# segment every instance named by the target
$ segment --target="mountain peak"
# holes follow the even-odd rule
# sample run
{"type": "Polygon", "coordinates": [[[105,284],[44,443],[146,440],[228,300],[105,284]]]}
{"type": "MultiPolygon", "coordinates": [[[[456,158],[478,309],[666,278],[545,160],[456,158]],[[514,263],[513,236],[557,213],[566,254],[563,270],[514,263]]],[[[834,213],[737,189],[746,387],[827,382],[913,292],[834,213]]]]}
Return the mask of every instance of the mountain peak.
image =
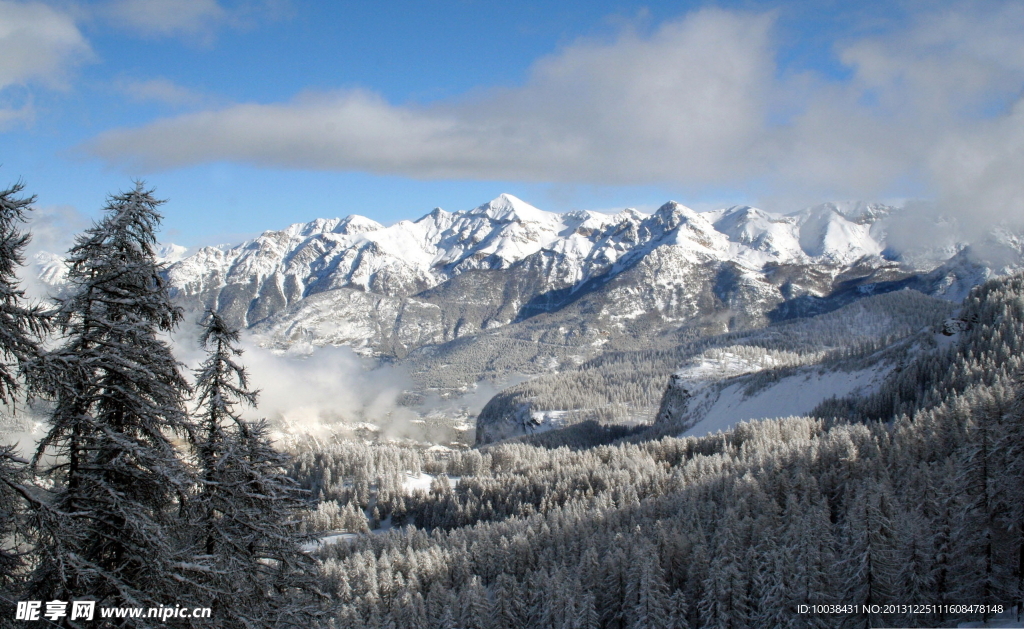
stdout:
{"type": "Polygon", "coordinates": [[[671,230],[676,228],[685,223],[706,223],[706,219],[690,208],[675,201],[669,201],[661,206],[653,215],[664,225],[666,230],[671,230]]]}
{"type": "Polygon", "coordinates": [[[383,225],[373,220],[363,216],[354,214],[348,216],[337,223],[331,231],[335,233],[346,235],[357,233],[369,232],[384,229],[383,225]]]}
{"type": "Polygon", "coordinates": [[[331,232],[342,220],[337,218],[331,219],[327,219],[319,218],[309,222],[292,224],[283,230],[288,236],[295,237],[304,237],[320,233],[331,232]]]}
{"type": "Polygon", "coordinates": [[[520,199],[510,194],[503,193],[491,201],[472,210],[471,214],[485,215],[493,220],[505,222],[519,221],[538,222],[549,220],[552,214],[539,209],[520,199]]]}
{"type": "Polygon", "coordinates": [[[157,257],[161,262],[172,263],[179,261],[189,254],[189,248],[171,243],[160,245],[155,253],[157,257]]]}
{"type": "Polygon", "coordinates": [[[368,218],[358,215],[350,215],[343,219],[334,218],[330,219],[319,218],[305,223],[295,223],[282,230],[287,236],[304,238],[326,233],[335,233],[345,235],[379,230],[383,228],[381,224],[368,218]]]}
{"type": "MultiPolygon", "coordinates": [[[[884,249],[884,244],[875,239],[871,233],[871,221],[851,221],[835,203],[825,203],[791,215],[797,218],[799,245],[806,255],[815,258],[825,258],[837,263],[849,263],[865,255],[880,255],[884,249]]],[[[843,208],[851,212],[851,208],[843,208]]]]}

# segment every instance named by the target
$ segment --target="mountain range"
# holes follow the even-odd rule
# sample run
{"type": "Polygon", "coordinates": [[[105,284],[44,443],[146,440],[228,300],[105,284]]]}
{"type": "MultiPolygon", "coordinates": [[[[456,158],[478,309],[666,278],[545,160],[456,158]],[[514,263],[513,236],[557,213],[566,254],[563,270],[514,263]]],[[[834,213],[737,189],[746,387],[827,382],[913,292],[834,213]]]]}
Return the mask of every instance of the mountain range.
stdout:
{"type": "MultiPolygon", "coordinates": [[[[1024,240],[1009,230],[993,230],[979,243],[962,242],[951,232],[945,240],[900,250],[889,240],[893,226],[905,217],[901,208],[869,203],[829,203],[781,215],[742,205],[701,213],[673,201],[648,214],[629,208],[615,214],[585,211],[557,214],[541,210],[508,194],[473,209],[451,213],[438,208],[417,220],[385,226],[362,216],[298,223],[233,246],[205,247],[189,255],[174,245],[161,249],[173,295],[190,309],[214,308],[236,326],[249,329],[269,347],[348,345],[363,355],[407,365],[418,387],[406,400],[413,405],[428,391],[455,398],[484,380],[502,387],[507,381],[570,370],[608,352],[666,348],[685,340],[752,329],[833,311],[867,296],[908,288],[954,302],[986,278],[1024,267],[1024,240]]],[[[61,257],[40,253],[35,268],[44,283],[61,284],[61,257]]]]}
{"type": "MultiPolygon", "coordinates": [[[[584,211],[556,214],[540,210],[510,195],[503,195],[471,211],[450,213],[437,209],[416,221],[403,221],[387,227],[361,216],[296,224],[232,247],[207,247],[170,265],[168,277],[177,295],[187,302],[215,308],[237,325],[262,331],[278,345],[304,340],[317,344],[349,344],[376,355],[401,358],[415,349],[511,325],[601,294],[601,305],[589,318],[606,321],[606,328],[623,328],[631,321],[654,316],[670,325],[716,314],[738,319],[724,326],[749,325],[803,314],[803,310],[831,308],[818,300],[834,299],[855,289],[863,293],[891,290],[896,282],[957,301],[982,277],[993,272],[963,244],[954,245],[950,258],[935,266],[907,265],[902,254],[888,249],[886,226],[896,208],[873,204],[826,204],[788,215],[775,215],[747,206],[700,213],[671,201],[650,215],[627,209],[615,215],[584,211]]],[[[1019,243],[1010,242],[1018,256],[1011,266],[1019,265],[1019,243]]]]}

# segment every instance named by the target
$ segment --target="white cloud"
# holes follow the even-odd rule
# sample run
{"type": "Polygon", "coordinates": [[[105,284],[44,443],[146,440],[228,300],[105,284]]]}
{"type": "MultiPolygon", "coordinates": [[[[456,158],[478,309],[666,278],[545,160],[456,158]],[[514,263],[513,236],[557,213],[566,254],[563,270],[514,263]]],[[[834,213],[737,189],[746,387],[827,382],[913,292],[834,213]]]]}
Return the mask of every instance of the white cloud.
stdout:
{"type": "Polygon", "coordinates": [[[31,100],[21,105],[12,104],[9,88],[35,83],[54,89],[65,89],[69,71],[79,64],[92,58],[91,48],[71,17],[39,2],[15,2],[0,0],[0,129],[15,121],[31,118],[31,100]]]}
{"type": "Polygon", "coordinates": [[[147,36],[171,36],[208,37],[228,19],[228,12],[215,0],[112,0],[103,7],[103,11],[109,19],[122,28],[132,30],[147,36]]]}
{"type": "Polygon", "coordinates": [[[911,185],[931,190],[948,208],[985,205],[988,218],[1023,217],[1024,182],[1013,174],[1024,159],[1018,99],[1024,84],[1024,4],[978,2],[916,15],[901,29],[845,42],[835,50],[851,74],[845,79],[779,73],[770,15],[707,9],[665,24],[646,37],[628,30],[611,42],[579,41],[535,63],[525,84],[427,106],[397,105],[365,90],[303,96],[282,104],[244,104],[161,120],[140,128],[112,130],[95,139],[87,149],[104,159],[143,170],[166,169],[213,161],[232,161],[265,167],[363,171],[426,178],[465,178],[613,184],[671,183],[692,186],[760,187],[762,193],[854,197],[900,194],[911,185]]]}
{"type": "Polygon", "coordinates": [[[209,44],[217,30],[224,27],[245,27],[261,19],[278,17],[285,12],[284,0],[242,0],[226,6],[217,0],[109,0],[99,8],[99,12],[115,25],[127,31],[147,37],[180,37],[209,44]]]}
{"type": "Polygon", "coordinates": [[[928,161],[928,166],[934,177],[942,211],[970,219],[962,222],[965,228],[981,228],[995,221],[1009,222],[1017,227],[1024,225],[1024,100],[1018,100],[1008,114],[985,122],[972,129],[951,135],[938,145],[928,161]]]}
{"type": "Polygon", "coordinates": [[[0,0],[0,89],[10,85],[34,81],[44,82],[52,87],[63,87],[67,70],[92,55],[90,47],[70,16],[59,12],[41,3],[23,3],[0,0]]]}
{"type": "Polygon", "coordinates": [[[698,178],[716,179],[737,153],[744,152],[763,123],[758,106],[774,70],[768,44],[768,17],[708,10],[663,27],[649,39],[627,32],[611,45],[583,41],[537,63],[525,87],[494,91],[473,100],[430,107],[396,106],[371,93],[358,90],[322,95],[305,95],[286,105],[245,104],[161,121],[140,129],[113,131],[97,139],[91,150],[112,161],[126,161],[144,169],[168,168],[205,161],[232,160],[267,166],[324,169],[357,169],[422,177],[518,178],[534,180],[595,181],[606,183],[673,179],[688,171],[698,178]]]}
{"type": "Polygon", "coordinates": [[[962,5],[959,10],[946,10],[920,16],[908,31],[855,43],[841,51],[841,57],[855,69],[854,84],[862,98],[865,94],[876,97],[885,116],[874,126],[890,135],[873,153],[882,156],[897,156],[898,164],[892,168],[893,175],[919,174],[924,183],[930,186],[940,213],[957,217],[967,233],[999,221],[1024,225],[1024,118],[1024,3],[1011,2],[962,5]]]}
{"type": "Polygon", "coordinates": [[[158,78],[147,80],[136,80],[124,79],[117,81],[116,88],[135,102],[153,102],[175,107],[200,105],[208,100],[204,95],[164,78],[158,78]]]}

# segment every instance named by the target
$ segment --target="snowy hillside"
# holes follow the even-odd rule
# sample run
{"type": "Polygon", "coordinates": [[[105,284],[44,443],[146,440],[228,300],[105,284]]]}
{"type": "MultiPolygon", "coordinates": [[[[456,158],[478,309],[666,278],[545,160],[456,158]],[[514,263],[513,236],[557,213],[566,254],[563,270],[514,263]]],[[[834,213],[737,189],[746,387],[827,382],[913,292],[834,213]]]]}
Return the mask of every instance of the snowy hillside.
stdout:
{"type": "Polygon", "coordinates": [[[910,289],[870,296],[826,314],[791,320],[762,328],[701,337],[652,350],[640,349],[609,351],[574,368],[536,377],[500,392],[480,413],[476,436],[479,444],[506,438],[592,420],[607,424],[643,425],[653,423],[662,434],[704,434],[728,428],[743,420],[806,415],[828,398],[872,394],[888,373],[917,358],[919,353],[946,340],[941,330],[958,305],[910,289]]]}
{"type": "MultiPolygon", "coordinates": [[[[568,318],[572,328],[594,327],[595,341],[643,326],[645,335],[702,319],[722,321],[728,330],[832,310],[865,295],[908,287],[957,301],[983,279],[1020,268],[1024,252],[1019,235],[995,233],[977,246],[945,242],[912,251],[895,251],[886,240],[889,222],[900,209],[865,203],[825,204],[783,216],[744,206],[699,213],[673,201],[649,215],[628,208],[616,214],[582,211],[559,214],[544,211],[505,193],[476,209],[451,213],[438,208],[419,219],[385,226],[362,216],[297,223],[235,246],[204,247],[190,255],[173,245],[160,251],[173,291],[184,304],[197,308],[213,307],[235,324],[258,331],[279,348],[301,341],[319,345],[350,345],[369,355],[402,358],[418,348],[447,342],[584,304],[588,310],[568,318]]],[[[48,285],[59,284],[64,273],[58,256],[42,253],[33,261],[37,275],[48,285]]]]}
{"type": "MultiPolygon", "coordinates": [[[[415,383],[408,402],[459,397],[483,383],[488,390],[528,379],[570,373],[615,352],[660,351],[690,339],[707,338],[830,313],[870,296],[908,289],[954,302],[984,280],[1024,267],[1024,238],[998,229],[972,245],[950,236],[913,250],[899,251],[888,241],[892,226],[903,210],[878,204],[829,203],[783,215],[741,205],[702,213],[670,201],[649,215],[629,208],[613,214],[585,211],[555,214],[505,194],[474,209],[450,213],[438,208],[419,219],[385,226],[362,216],[297,223],[235,246],[205,247],[191,254],[174,245],[160,249],[173,295],[188,309],[214,308],[231,323],[249,329],[269,348],[345,345],[368,357],[402,363],[415,383]]],[[[649,422],[657,405],[645,383],[623,399],[600,404],[580,400],[565,406],[543,406],[530,396],[510,406],[515,391],[485,409],[487,422],[539,415],[544,426],[573,421],[594,408],[605,421],[649,422]]],[[[61,257],[40,252],[31,262],[39,279],[58,293],[65,269],[61,257]]],[[[623,392],[601,375],[601,385],[587,384],[593,398],[623,392]]],[[[653,374],[659,394],[665,378],[682,364],[660,364],[653,374]]]]}
{"type": "MultiPolygon", "coordinates": [[[[727,430],[744,421],[802,416],[807,416],[827,398],[875,393],[886,376],[897,366],[893,363],[881,360],[854,370],[837,367],[808,366],[792,370],[758,386],[757,379],[746,374],[721,378],[721,360],[709,363],[702,360],[673,374],[666,392],[660,419],[679,423],[684,426],[683,436],[701,436],[727,430]]],[[[734,357],[728,356],[724,359],[731,362],[734,357]]]]}

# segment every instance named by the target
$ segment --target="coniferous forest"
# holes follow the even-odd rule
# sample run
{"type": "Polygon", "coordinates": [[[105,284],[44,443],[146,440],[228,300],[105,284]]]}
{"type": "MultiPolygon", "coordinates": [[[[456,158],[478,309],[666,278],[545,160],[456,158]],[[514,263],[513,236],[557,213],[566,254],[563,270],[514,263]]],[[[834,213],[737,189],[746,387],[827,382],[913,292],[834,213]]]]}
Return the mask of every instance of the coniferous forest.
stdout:
{"type": "MultiPolygon", "coordinates": [[[[743,423],[728,432],[698,438],[666,436],[662,429],[613,430],[581,424],[557,437],[524,438],[461,451],[387,443],[306,441],[277,451],[265,423],[243,420],[241,410],[258,402],[238,348],[239,334],[213,311],[204,316],[200,338],[207,357],[192,375],[174,358],[166,334],[187,322],[170,297],[154,254],[160,202],[142,184],[110,198],[102,219],[80,236],[68,255],[69,290],[54,304],[28,304],[15,276],[28,236],[22,228],[32,203],[20,183],[0,193],[0,394],[10,413],[29,400],[46,412],[46,435],[28,458],[9,446],[0,452],[0,616],[8,622],[18,601],[92,598],[105,607],[211,607],[212,619],[173,619],[179,626],[488,629],[523,627],[579,629],[946,626],[1020,612],[1024,591],[1024,389],[1020,380],[1024,334],[1024,275],[995,279],[973,290],[956,315],[959,326],[943,342],[921,347],[870,396],[827,400],[811,416],[743,423]],[[430,474],[429,488],[406,490],[408,480],[430,474]]],[[[124,619],[108,626],[163,626],[158,619],[124,619]]],[[[103,626],[57,618],[56,626],[103,626]]]]}
{"type": "Polygon", "coordinates": [[[362,535],[320,551],[339,627],[786,627],[953,626],[965,620],[982,620],[1020,604],[1024,571],[1024,403],[1018,374],[1024,337],[1024,276],[990,282],[971,293],[959,316],[971,324],[957,341],[924,355],[912,367],[896,373],[876,396],[863,401],[833,400],[819,408],[821,416],[746,423],[731,432],[702,438],[646,440],[638,434],[604,444],[570,443],[551,449],[525,443],[503,444],[438,460],[393,447],[341,446],[306,453],[295,460],[296,476],[319,498],[322,526],[346,529],[351,505],[370,506],[373,485],[373,516],[408,525],[382,535],[362,535]],[[404,469],[461,477],[454,491],[446,481],[408,498],[397,491],[404,469]]]}
{"type": "MultiPolygon", "coordinates": [[[[29,461],[19,457],[11,446],[0,452],[0,524],[2,532],[3,623],[72,626],[91,624],[62,615],[26,614],[24,602],[93,600],[98,608],[209,608],[217,627],[307,627],[322,615],[315,560],[302,552],[295,521],[306,507],[306,496],[285,473],[287,458],[272,447],[264,424],[246,422],[237,415],[238,404],[255,402],[233,344],[238,335],[210,312],[201,337],[209,356],[190,381],[173,355],[165,335],[182,323],[182,311],[171,302],[154,254],[160,202],[139,182],[130,191],[109,197],[103,218],[79,237],[68,254],[68,295],[51,305],[26,305],[14,275],[29,237],[19,229],[34,199],[23,196],[21,183],[0,192],[0,337],[5,360],[0,375],[0,395],[10,411],[24,398],[40,400],[47,410],[48,429],[29,461]]],[[[96,616],[97,626],[156,626],[162,619],[107,621],[96,616]]],[[[185,625],[210,626],[209,618],[174,619],[185,625]]]]}

